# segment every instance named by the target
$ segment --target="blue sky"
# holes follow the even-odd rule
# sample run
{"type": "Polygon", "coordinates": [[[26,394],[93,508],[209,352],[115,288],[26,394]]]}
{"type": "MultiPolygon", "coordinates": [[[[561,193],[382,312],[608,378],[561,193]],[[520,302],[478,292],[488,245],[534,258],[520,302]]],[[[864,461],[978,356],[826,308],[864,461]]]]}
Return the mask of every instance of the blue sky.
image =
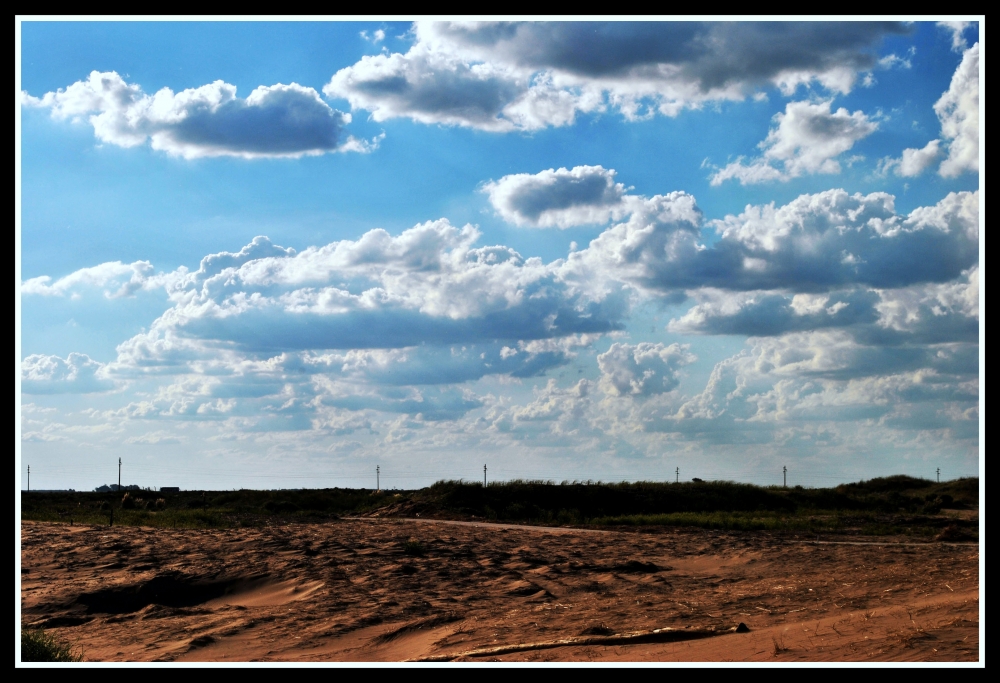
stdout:
{"type": "Polygon", "coordinates": [[[120,456],[128,483],[189,488],[367,486],[377,463],[387,486],[418,487],[442,478],[477,478],[485,461],[496,478],[621,479],[721,478],[772,484],[786,465],[794,482],[818,486],[890,473],[968,475],[979,471],[980,98],[978,22],[602,22],[540,23],[232,22],[21,22],[20,27],[20,470],[31,464],[35,488],[91,488],[111,479],[120,456]]]}

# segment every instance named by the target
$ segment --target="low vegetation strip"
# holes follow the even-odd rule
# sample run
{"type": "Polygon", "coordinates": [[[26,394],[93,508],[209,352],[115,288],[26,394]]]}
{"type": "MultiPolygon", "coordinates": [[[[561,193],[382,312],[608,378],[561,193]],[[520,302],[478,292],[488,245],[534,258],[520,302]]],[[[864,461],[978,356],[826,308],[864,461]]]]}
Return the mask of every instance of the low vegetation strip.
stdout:
{"type": "Polygon", "coordinates": [[[68,645],[63,643],[39,628],[21,627],[21,662],[77,662],[82,660],[81,655],[77,653],[68,645]]]}
{"type": "Polygon", "coordinates": [[[351,489],[267,491],[190,491],[163,493],[132,491],[126,493],[22,492],[22,519],[89,524],[186,528],[227,528],[330,520],[345,516],[410,517],[511,522],[541,525],[584,525],[606,527],[681,526],[737,531],[774,530],[829,532],[847,531],[872,535],[911,534],[957,541],[975,540],[977,523],[952,511],[978,508],[979,479],[969,478],[939,483],[900,475],[847,484],[831,488],[765,487],[733,482],[631,483],[512,481],[487,485],[461,481],[442,481],[424,489],[392,492],[351,489]]]}
{"type": "Polygon", "coordinates": [[[845,533],[880,536],[891,535],[911,535],[935,538],[944,534],[939,540],[970,540],[976,526],[971,519],[964,521],[948,515],[893,513],[852,510],[830,511],[805,510],[788,513],[772,512],[696,512],[609,516],[588,520],[589,524],[602,527],[650,527],[671,526],[730,531],[786,531],[816,533],[845,533]],[[965,530],[953,539],[951,537],[960,525],[965,530]]]}

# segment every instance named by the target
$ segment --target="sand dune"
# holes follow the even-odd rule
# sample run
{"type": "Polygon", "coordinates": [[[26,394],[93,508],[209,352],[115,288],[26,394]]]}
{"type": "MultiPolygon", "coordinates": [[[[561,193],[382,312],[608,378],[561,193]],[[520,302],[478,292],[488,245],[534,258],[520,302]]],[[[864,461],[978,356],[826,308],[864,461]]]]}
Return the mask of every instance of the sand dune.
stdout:
{"type": "Polygon", "coordinates": [[[938,543],[899,545],[857,538],[872,545],[814,544],[790,535],[676,530],[628,533],[379,519],[262,528],[203,531],[22,523],[22,611],[25,622],[41,625],[80,648],[86,659],[104,661],[378,661],[428,660],[577,661],[853,661],[857,660],[974,661],[979,657],[978,546],[938,543]],[[732,632],[742,621],[750,632],[732,632]]]}

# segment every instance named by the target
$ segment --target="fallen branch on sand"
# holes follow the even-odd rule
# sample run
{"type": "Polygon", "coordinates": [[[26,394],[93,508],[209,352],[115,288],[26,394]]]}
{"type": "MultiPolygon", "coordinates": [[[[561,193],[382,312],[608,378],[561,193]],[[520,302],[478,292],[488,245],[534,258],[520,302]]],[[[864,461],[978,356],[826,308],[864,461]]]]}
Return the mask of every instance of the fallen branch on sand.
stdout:
{"type": "Polygon", "coordinates": [[[741,622],[738,626],[726,630],[706,629],[680,629],[666,628],[602,636],[574,637],[556,640],[478,648],[462,652],[411,659],[405,661],[418,662],[441,662],[452,661],[460,658],[497,656],[520,652],[572,646],[615,645],[672,642],[704,638],[740,632],[749,632],[748,628],[741,622]]]}

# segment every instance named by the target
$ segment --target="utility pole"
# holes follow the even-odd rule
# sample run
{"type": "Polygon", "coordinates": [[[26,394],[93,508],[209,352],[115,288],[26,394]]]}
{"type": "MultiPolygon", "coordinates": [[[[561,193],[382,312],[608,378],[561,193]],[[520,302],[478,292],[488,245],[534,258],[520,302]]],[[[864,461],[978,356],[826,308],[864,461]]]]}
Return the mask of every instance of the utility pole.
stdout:
{"type": "Polygon", "coordinates": [[[30,493],[30,465],[28,465],[27,468],[27,489],[30,493]]]}
{"type": "MultiPolygon", "coordinates": [[[[940,467],[938,467],[936,471],[937,473],[937,483],[940,483],[940,467]]],[[[30,466],[29,468],[29,475],[30,473],[30,466]]]]}
{"type": "Polygon", "coordinates": [[[118,490],[120,493],[121,489],[121,458],[119,458],[118,467],[118,490]]]}
{"type": "Polygon", "coordinates": [[[783,488],[787,488],[787,466],[783,466],[783,488]]]}
{"type": "Polygon", "coordinates": [[[484,465],[484,489],[487,485],[487,477],[486,472],[487,474],[487,467],[485,463],[484,465]]]}
{"type": "Polygon", "coordinates": [[[376,491],[380,491],[380,466],[376,466],[377,482],[377,486],[376,491]]]}
{"type": "Polygon", "coordinates": [[[679,466],[675,468],[675,483],[679,483],[679,466]]]}

